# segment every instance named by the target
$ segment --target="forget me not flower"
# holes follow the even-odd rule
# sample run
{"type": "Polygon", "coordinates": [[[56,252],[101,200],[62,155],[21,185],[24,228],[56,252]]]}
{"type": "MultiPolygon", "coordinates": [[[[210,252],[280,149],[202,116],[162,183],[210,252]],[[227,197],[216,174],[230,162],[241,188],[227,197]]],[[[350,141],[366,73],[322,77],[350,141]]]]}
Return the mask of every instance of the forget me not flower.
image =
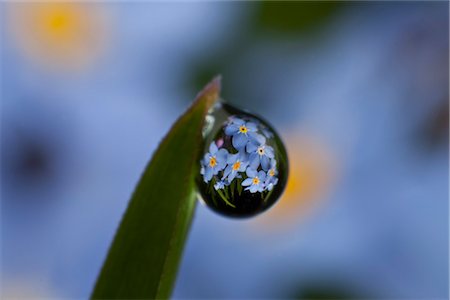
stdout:
{"type": "Polygon", "coordinates": [[[268,137],[269,139],[273,137],[273,133],[266,127],[263,127],[261,130],[261,131],[267,139],[268,137]]]}
{"type": "Polygon", "coordinates": [[[219,171],[223,170],[225,168],[228,154],[228,151],[225,149],[221,149],[219,150],[214,141],[210,145],[209,149],[209,153],[206,153],[202,161],[204,169],[200,171],[203,172],[205,182],[209,182],[213,175],[217,175],[219,171]]]}
{"type": "Polygon", "coordinates": [[[256,122],[261,132],[262,132],[265,137],[269,139],[273,137],[273,134],[271,130],[265,125],[258,121],[256,122]]]}
{"type": "Polygon", "coordinates": [[[247,153],[251,153],[256,151],[259,146],[267,144],[266,143],[266,138],[262,135],[257,133],[255,134],[254,134],[247,144],[246,149],[247,153]]]}
{"type": "Polygon", "coordinates": [[[247,148],[247,152],[250,152],[249,160],[250,162],[250,167],[256,170],[261,163],[261,165],[262,169],[266,171],[269,169],[270,165],[270,160],[274,158],[274,155],[273,148],[269,146],[264,144],[260,144],[259,146],[253,146],[253,144],[249,144],[247,148]]]}
{"type": "Polygon", "coordinates": [[[244,190],[248,190],[252,193],[265,191],[264,190],[265,186],[264,183],[266,175],[267,174],[263,171],[259,171],[259,172],[251,168],[247,168],[246,175],[249,177],[242,182],[242,186],[246,186],[248,187],[244,190]]]}
{"type": "Polygon", "coordinates": [[[228,165],[226,168],[222,179],[228,177],[228,182],[232,182],[232,181],[238,174],[238,172],[244,172],[249,164],[247,158],[247,154],[243,151],[240,152],[235,154],[232,154],[228,155],[227,163],[228,165]]]}
{"type": "Polygon", "coordinates": [[[278,172],[276,169],[276,160],[274,159],[272,159],[270,168],[267,172],[265,181],[265,185],[267,190],[271,191],[276,184],[278,183],[278,179],[276,176],[278,172]]]}
{"type": "Polygon", "coordinates": [[[271,182],[267,184],[266,185],[266,189],[269,191],[271,191],[273,188],[278,182],[278,178],[273,178],[275,179],[271,182]]]}
{"type": "Polygon", "coordinates": [[[278,172],[276,168],[276,161],[275,159],[271,159],[270,166],[270,168],[267,172],[266,183],[270,180],[272,181],[278,173],[278,172]]]}
{"type": "Polygon", "coordinates": [[[228,182],[224,181],[225,180],[221,180],[217,182],[214,186],[214,187],[216,190],[223,189],[227,184],[228,186],[228,182]]]}
{"type": "Polygon", "coordinates": [[[232,118],[229,124],[225,128],[225,134],[232,137],[232,145],[239,150],[244,149],[248,142],[256,139],[258,134],[257,133],[257,125],[252,122],[247,122],[241,119],[237,118],[232,118]]]}

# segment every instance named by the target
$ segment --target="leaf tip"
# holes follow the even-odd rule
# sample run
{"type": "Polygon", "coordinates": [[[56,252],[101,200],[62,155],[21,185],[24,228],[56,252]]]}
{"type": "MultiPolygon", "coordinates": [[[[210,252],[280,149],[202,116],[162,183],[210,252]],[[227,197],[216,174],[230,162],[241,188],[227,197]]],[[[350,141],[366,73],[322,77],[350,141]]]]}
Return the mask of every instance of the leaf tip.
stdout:
{"type": "Polygon", "coordinates": [[[221,89],[221,83],[222,77],[221,75],[217,75],[198,93],[197,98],[196,96],[197,101],[206,101],[208,106],[212,105],[219,97],[221,89]]]}

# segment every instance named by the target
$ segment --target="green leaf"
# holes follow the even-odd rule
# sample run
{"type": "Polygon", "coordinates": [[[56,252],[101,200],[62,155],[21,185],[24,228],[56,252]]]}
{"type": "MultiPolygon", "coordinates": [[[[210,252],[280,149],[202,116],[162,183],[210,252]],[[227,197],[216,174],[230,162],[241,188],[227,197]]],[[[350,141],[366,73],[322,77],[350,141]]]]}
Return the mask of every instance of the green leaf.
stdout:
{"type": "Polygon", "coordinates": [[[98,278],[92,295],[93,299],[142,299],[169,298],[175,281],[178,267],[186,238],[188,233],[196,202],[195,179],[199,166],[197,159],[204,144],[201,133],[205,117],[208,111],[219,97],[220,89],[220,80],[218,76],[200,92],[196,100],[186,113],[180,117],[160,144],[143,174],[132,197],[110,248],[108,255],[98,278]]]}

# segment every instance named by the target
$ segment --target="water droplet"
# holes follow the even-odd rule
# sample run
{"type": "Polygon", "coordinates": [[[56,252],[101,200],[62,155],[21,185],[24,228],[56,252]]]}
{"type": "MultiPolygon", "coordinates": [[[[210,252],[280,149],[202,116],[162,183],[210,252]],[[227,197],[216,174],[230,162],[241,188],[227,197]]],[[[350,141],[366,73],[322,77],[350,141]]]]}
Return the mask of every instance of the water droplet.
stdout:
{"type": "Polygon", "coordinates": [[[247,112],[242,111],[220,100],[207,115],[202,133],[205,141],[205,148],[200,159],[200,165],[197,183],[199,197],[206,205],[219,214],[232,217],[248,217],[256,215],[270,208],[280,197],[286,185],[288,170],[288,161],[285,148],[280,138],[274,129],[263,119],[247,112]]]}

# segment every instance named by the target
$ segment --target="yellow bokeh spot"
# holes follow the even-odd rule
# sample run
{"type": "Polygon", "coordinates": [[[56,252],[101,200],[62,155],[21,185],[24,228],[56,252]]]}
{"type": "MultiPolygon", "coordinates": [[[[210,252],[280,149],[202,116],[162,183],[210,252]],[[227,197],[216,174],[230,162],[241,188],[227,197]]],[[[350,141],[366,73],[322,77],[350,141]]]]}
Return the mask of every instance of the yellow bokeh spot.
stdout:
{"type": "Polygon", "coordinates": [[[46,30],[47,30],[49,34],[53,35],[57,38],[66,37],[70,37],[71,34],[74,34],[74,31],[79,24],[77,24],[79,20],[78,19],[72,10],[68,9],[63,9],[59,8],[61,9],[50,10],[45,13],[42,17],[43,26],[47,26],[46,30]]]}
{"type": "Polygon", "coordinates": [[[337,168],[334,154],[329,146],[319,138],[310,134],[300,133],[294,133],[286,136],[289,163],[289,173],[287,185],[283,195],[276,205],[264,215],[258,223],[268,225],[271,229],[278,228],[303,220],[315,210],[313,208],[318,206],[324,200],[331,188],[334,180],[337,168]]]}
{"type": "Polygon", "coordinates": [[[27,57],[45,67],[54,67],[65,70],[79,70],[93,62],[98,55],[104,49],[107,38],[107,19],[100,5],[87,3],[50,1],[50,2],[9,3],[7,12],[8,22],[7,27],[18,47],[27,57]]]}

